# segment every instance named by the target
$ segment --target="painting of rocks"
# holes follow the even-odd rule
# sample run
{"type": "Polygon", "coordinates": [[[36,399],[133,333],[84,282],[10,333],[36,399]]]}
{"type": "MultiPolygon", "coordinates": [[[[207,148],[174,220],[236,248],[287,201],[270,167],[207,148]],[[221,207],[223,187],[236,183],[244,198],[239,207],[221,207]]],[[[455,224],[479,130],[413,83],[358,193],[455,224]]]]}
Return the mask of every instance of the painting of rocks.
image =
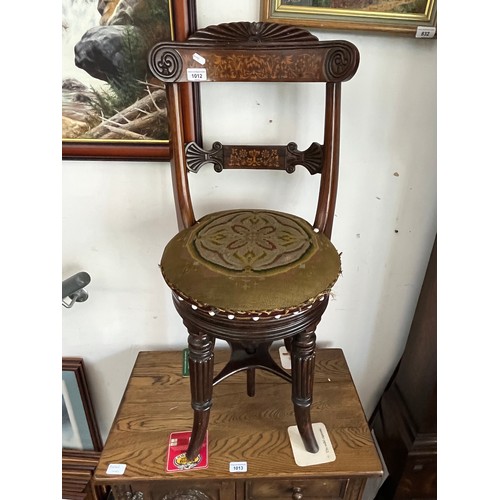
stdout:
{"type": "Polygon", "coordinates": [[[425,13],[428,1],[426,0],[282,0],[282,4],[286,5],[314,7],[335,9],[356,10],[377,12],[421,14],[425,13]]]}
{"type": "Polygon", "coordinates": [[[168,128],[165,110],[165,93],[162,87],[154,82],[147,66],[147,53],[156,42],[171,39],[171,28],[169,2],[165,0],[63,0],[62,26],[62,140],[115,141],[168,141],[168,128]]]}

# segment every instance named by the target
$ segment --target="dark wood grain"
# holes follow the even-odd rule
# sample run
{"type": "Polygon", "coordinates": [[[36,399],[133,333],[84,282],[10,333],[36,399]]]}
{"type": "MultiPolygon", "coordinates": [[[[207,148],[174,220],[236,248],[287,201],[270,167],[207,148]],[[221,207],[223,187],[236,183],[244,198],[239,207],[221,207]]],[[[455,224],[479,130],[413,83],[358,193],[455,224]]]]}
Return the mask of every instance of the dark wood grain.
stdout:
{"type": "Polygon", "coordinates": [[[339,166],[340,144],[340,110],[341,88],[340,84],[327,83],[326,88],[326,99],[324,129],[324,145],[323,164],[320,188],[315,219],[314,226],[331,238],[338,186],[339,166]]]}
{"type": "Polygon", "coordinates": [[[388,476],[378,493],[376,499],[381,500],[415,498],[431,500],[437,498],[437,239],[434,244],[404,352],[398,365],[370,420],[378,441],[388,469],[388,476]]]}

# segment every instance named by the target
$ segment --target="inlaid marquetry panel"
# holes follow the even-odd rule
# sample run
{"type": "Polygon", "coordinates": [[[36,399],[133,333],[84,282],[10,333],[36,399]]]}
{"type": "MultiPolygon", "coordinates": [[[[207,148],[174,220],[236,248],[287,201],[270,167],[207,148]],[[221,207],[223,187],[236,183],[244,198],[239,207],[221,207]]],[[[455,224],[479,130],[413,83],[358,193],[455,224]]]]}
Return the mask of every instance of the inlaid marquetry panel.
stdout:
{"type": "Polygon", "coordinates": [[[214,142],[210,150],[203,149],[194,142],[186,144],[186,163],[189,171],[196,173],[205,165],[212,164],[216,172],[221,172],[225,169],[257,169],[284,170],[289,173],[293,173],[297,165],[302,165],[309,171],[311,175],[321,173],[323,156],[323,146],[315,142],[310,145],[308,149],[303,151],[299,150],[296,143],[291,142],[285,146],[273,145],[269,146],[257,145],[223,145],[219,142],[214,142]]]}
{"type": "Polygon", "coordinates": [[[195,33],[189,39],[187,44],[172,42],[161,42],[153,47],[149,55],[150,69],[156,77],[165,82],[208,81],[296,81],[339,82],[349,80],[355,73],[359,63],[359,52],[353,44],[344,40],[320,41],[303,30],[277,26],[265,23],[231,23],[231,25],[216,26],[205,29],[202,33],[195,33]],[[199,69],[201,73],[189,75],[188,69],[199,69]],[[265,50],[259,50],[264,43],[266,46],[265,50]],[[228,49],[228,42],[232,42],[232,47],[228,49]]]}

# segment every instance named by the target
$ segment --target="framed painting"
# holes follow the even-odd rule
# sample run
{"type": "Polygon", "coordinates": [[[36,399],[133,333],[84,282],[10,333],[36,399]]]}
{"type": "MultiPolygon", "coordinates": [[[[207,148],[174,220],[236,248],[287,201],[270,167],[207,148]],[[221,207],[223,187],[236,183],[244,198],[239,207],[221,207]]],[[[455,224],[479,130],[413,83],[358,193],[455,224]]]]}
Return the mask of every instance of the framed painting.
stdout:
{"type": "Polygon", "coordinates": [[[88,387],[83,359],[78,357],[62,357],[62,494],[64,499],[103,500],[106,496],[107,492],[106,488],[93,488],[91,482],[96,467],[102,450],[102,440],[98,428],[88,387]]]}
{"type": "MultiPolygon", "coordinates": [[[[170,156],[167,115],[165,109],[165,93],[162,83],[156,80],[150,72],[147,63],[147,53],[156,42],[167,40],[185,40],[196,28],[196,0],[144,0],[140,2],[122,2],[118,0],[63,0],[62,26],[62,159],[81,159],[168,160],[170,156]]],[[[187,83],[182,88],[183,121],[187,140],[200,142],[201,130],[199,104],[199,91],[197,84],[187,83]]]]}
{"type": "Polygon", "coordinates": [[[437,0],[261,0],[261,20],[272,22],[324,29],[345,30],[377,31],[386,32],[390,34],[418,35],[423,38],[429,38],[433,36],[436,26],[436,18],[437,0]]]}
{"type": "Polygon", "coordinates": [[[102,442],[87,384],[83,359],[75,357],[62,357],[62,448],[70,450],[93,451],[102,451],[102,442]]]}

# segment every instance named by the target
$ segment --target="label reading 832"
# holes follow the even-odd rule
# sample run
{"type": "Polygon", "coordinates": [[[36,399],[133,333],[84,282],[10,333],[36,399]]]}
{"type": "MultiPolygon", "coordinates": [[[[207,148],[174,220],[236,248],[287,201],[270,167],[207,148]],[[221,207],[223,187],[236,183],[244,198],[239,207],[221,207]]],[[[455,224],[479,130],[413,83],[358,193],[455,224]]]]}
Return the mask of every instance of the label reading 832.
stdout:
{"type": "Polygon", "coordinates": [[[230,462],[229,467],[229,472],[247,472],[247,462],[230,462]]]}
{"type": "Polygon", "coordinates": [[[205,68],[188,68],[187,71],[187,80],[190,81],[206,81],[207,79],[207,72],[205,68]]]}
{"type": "Polygon", "coordinates": [[[416,32],[416,38],[432,38],[435,36],[436,32],[436,28],[434,27],[426,27],[418,26],[416,32]]]}

